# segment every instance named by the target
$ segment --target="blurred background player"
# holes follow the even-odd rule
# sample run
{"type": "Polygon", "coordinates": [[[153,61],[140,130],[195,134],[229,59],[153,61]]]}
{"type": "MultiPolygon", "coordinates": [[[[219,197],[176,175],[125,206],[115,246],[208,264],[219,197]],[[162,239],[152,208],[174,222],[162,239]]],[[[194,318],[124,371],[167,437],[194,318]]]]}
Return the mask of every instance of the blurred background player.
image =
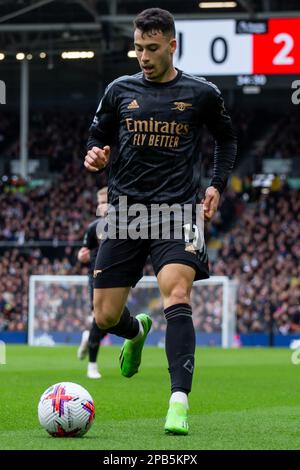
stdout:
{"type": "MultiPolygon", "coordinates": [[[[97,192],[97,215],[100,216],[89,225],[85,233],[82,246],[78,253],[78,260],[82,263],[89,263],[89,288],[91,307],[93,313],[93,273],[98,250],[101,240],[106,221],[105,217],[107,212],[107,187],[104,187],[97,192]]],[[[88,353],[89,360],[87,370],[87,378],[96,379],[102,378],[98,369],[97,360],[101,340],[106,336],[106,332],[100,329],[93,318],[91,329],[83,331],[81,342],[77,352],[78,359],[83,360],[88,353]]]]}

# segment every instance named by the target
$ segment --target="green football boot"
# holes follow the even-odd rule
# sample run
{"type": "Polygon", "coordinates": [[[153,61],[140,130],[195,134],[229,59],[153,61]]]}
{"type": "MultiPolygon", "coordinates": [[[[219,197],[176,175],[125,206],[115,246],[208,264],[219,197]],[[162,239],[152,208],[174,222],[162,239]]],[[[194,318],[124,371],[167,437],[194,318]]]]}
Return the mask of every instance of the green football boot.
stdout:
{"type": "Polygon", "coordinates": [[[142,350],[146,339],[149,332],[151,328],[152,322],[151,318],[146,314],[141,313],[135,317],[143,324],[144,334],[137,340],[133,342],[132,340],[126,339],[123,345],[120,355],[119,360],[120,364],[121,372],[124,377],[131,377],[138,372],[139,367],[141,362],[142,350]]]}
{"type": "Polygon", "coordinates": [[[164,429],[166,434],[181,435],[187,435],[188,433],[187,411],[187,407],[181,403],[177,402],[172,402],[174,403],[170,403],[167,415],[164,429]]]}

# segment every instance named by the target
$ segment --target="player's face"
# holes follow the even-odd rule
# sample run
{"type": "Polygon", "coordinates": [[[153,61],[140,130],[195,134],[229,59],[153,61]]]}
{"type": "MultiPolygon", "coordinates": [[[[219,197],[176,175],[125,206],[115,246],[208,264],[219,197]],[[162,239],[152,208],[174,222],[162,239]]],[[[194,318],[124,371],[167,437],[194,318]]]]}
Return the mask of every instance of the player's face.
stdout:
{"type": "Polygon", "coordinates": [[[143,33],[137,28],[134,33],[134,39],[135,49],[140,66],[147,80],[162,82],[168,81],[174,78],[173,55],[176,49],[176,39],[168,35],[164,35],[161,31],[154,31],[147,33],[143,33]]]}
{"type": "Polygon", "coordinates": [[[102,217],[104,217],[106,216],[108,207],[107,206],[107,193],[103,193],[103,194],[98,195],[97,202],[98,202],[97,213],[98,214],[102,217]]]}

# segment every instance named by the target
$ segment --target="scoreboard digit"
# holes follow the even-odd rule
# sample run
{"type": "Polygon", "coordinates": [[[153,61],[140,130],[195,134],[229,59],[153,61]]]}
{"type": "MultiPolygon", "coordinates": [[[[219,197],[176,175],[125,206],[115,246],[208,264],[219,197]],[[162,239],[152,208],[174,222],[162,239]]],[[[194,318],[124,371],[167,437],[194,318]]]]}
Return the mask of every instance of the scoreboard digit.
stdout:
{"type": "Polygon", "coordinates": [[[300,69],[300,18],[291,19],[270,19],[268,22],[268,33],[260,35],[253,35],[253,73],[276,74],[294,74],[299,73],[300,69]]]}

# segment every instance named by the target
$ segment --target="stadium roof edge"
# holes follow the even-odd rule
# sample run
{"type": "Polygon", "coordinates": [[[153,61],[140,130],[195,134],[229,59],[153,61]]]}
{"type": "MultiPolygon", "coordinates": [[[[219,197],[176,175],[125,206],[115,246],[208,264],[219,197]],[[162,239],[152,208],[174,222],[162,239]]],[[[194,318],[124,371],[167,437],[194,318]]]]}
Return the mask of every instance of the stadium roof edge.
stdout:
{"type": "MultiPolygon", "coordinates": [[[[81,23],[77,22],[67,23],[29,23],[19,24],[21,23],[0,24],[0,32],[8,32],[53,31],[73,30],[98,31],[102,29],[102,22],[108,22],[113,23],[116,27],[116,23],[131,23],[136,15],[104,15],[96,19],[99,21],[81,23]]],[[[255,20],[262,20],[272,18],[300,18],[300,10],[298,11],[279,11],[261,12],[253,14],[247,13],[235,13],[199,14],[174,14],[175,20],[197,20],[218,19],[255,20]]]]}

